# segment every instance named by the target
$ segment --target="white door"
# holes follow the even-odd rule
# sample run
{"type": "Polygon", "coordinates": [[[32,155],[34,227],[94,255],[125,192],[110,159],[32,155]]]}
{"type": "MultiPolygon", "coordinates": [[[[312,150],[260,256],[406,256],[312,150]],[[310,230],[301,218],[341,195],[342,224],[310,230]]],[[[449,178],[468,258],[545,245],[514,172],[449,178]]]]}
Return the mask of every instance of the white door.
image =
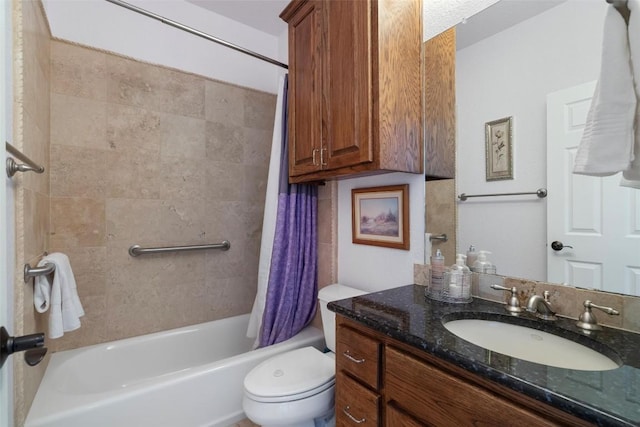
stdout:
{"type": "Polygon", "coordinates": [[[601,178],[573,174],[574,157],[580,141],[596,83],[590,82],[547,95],[547,184],[548,190],[547,213],[547,259],[548,281],[627,294],[640,295],[640,190],[620,186],[620,174],[601,178]],[[552,242],[561,242],[565,247],[559,250],[552,249],[552,242]]]}
{"type": "MultiPolygon", "coordinates": [[[[10,48],[11,44],[11,16],[10,9],[12,1],[5,1],[0,8],[0,140],[2,144],[0,151],[0,160],[2,183],[0,183],[0,326],[5,326],[9,332],[13,332],[11,319],[12,313],[11,301],[13,300],[12,285],[13,274],[8,268],[14,264],[8,260],[13,257],[13,214],[13,192],[12,185],[4,170],[6,156],[5,141],[9,141],[11,133],[11,113],[12,93],[10,48]]],[[[8,359],[0,371],[0,427],[8,427],[13,426],[12,395],[13,397],[11,359],[8,359]]]]}

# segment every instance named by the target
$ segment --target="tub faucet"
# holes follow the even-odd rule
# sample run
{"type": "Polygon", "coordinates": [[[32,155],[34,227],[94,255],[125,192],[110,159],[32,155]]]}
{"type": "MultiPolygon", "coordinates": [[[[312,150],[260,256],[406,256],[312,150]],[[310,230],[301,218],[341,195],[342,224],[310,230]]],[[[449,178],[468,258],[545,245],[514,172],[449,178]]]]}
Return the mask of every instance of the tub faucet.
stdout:
{"type": "Polygon", "coordinates": [[[551,306],[549,299],[550,294],[549,291],[543,291],[543,297],[535,294],[530,297],[527,302],[526,308],[528,312],[535,313],[538,318],[545,320],[556,320],[557,318],[551,306]]]}

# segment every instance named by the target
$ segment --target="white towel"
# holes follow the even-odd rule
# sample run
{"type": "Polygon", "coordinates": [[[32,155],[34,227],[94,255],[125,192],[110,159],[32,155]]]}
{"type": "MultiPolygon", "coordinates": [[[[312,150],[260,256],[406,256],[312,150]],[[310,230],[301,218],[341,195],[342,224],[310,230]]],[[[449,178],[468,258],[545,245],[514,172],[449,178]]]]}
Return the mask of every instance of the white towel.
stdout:
{"type": "Polygon", "coordinates": [[[48,263],[55,264],[55,270],[52,275],[35,277],[34,304],[37,311],[42,313],[49,309],[49,338],[59,338],[66,332],[78,329],[81,325],[79,318],[85,314],[77,292],[77,286],[67,255],[60,253],[52,253],[42,258],[37,266],[41,267],[48,263]]]}
{"type": "MultiPolygon", "coordinates": [[[[627,4],[631,12],[628,27],[628,34],[631,64],[634,78],[636,98],[640,104],[640,0],[629,0],[627,4]]],[[[640,108],[636,110],[635,123],[635,141],[633,151],[633,160],[629,168],[623,171],[623,177],[620,185],[640,189],[640,108]]]]}
{"type": "Polygon", "coordinates": [[[595,176],[608,176],[628,169],[633,158],[634,131],[633,126],[636,113],[636,98],[631,67],[627,26],[622,16],[613,6],[609,6],[605,18],[600,76],[588,115],[581,142],[576,154],[574,173],[595,176]]]}

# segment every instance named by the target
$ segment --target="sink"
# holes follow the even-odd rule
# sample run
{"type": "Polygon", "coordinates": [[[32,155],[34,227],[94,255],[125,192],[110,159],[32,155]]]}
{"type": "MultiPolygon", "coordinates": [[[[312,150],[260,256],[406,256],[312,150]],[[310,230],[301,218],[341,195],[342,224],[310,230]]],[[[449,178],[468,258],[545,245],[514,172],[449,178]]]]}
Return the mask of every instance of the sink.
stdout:
{"type": "Polygon", "coordinates": [[[607,356],[582,344],[539,330],[523,326],[497,321],[478,319],[460,319],[443,322],[445,328],[455,335],[482,348],[524,360],[549,366],[576,370],[593,371],[600,371],[616,369],[621,365],[607,356]]]}

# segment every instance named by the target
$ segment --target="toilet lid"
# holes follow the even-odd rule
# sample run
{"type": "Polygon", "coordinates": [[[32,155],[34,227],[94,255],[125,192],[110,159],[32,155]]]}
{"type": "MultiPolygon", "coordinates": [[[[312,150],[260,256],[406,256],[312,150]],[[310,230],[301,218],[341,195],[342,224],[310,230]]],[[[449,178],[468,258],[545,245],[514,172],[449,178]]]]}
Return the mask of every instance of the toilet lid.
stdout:
{"type": "Polygon", "coordinates": [[[278,355],[263,362],[250,371],[244,380],[244,388],[247,393],[258,400],[270,400],[276,398],[304,394],[304,396],[296,396],[296,398],[302,398],[324,390],[334,384],[335,370],[335,360],[313,347],[305,347],[278,355]]]}

